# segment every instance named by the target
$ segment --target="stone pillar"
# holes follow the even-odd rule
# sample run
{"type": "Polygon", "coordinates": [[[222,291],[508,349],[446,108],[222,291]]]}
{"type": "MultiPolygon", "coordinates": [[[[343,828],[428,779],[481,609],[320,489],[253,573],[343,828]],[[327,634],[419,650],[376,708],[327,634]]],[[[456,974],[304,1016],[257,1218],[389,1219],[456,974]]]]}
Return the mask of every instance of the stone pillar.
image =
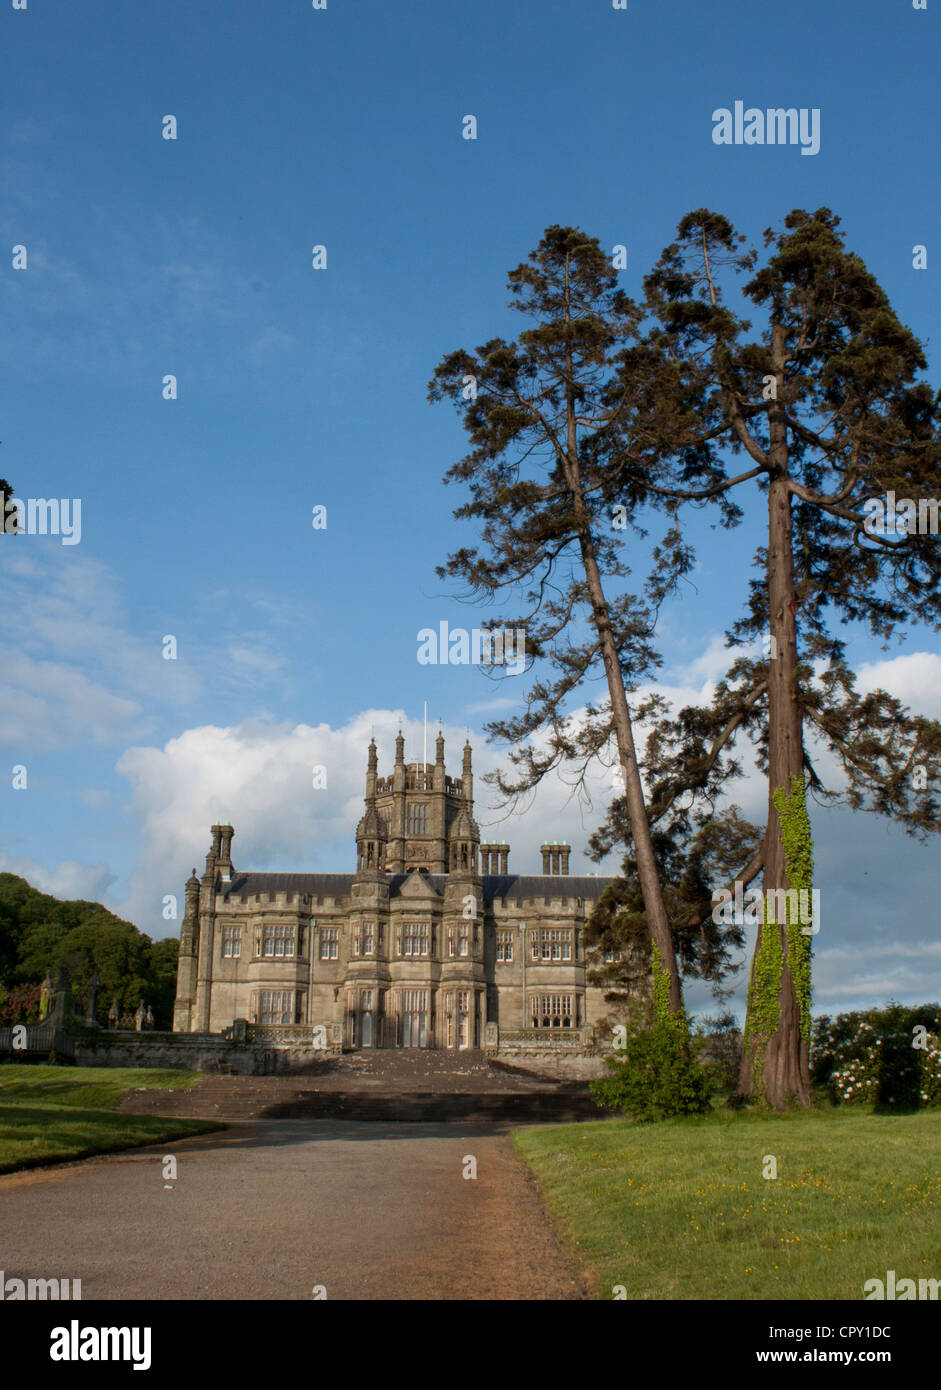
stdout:
{"type": "Polygon", "coordinates": [[[70,973],[64,963],[59,966],[50,1017],[50,1021],[58,1028],[64,1027],[66,1019],[71,1011],[71,984],[70,973]]]}
{"type": "Polygon", "coordinates": [[[88,989],[86,1008],[86,1020],[94,1026],[97,1022],[96,1016],[97,996],[102,982],[96,969],[90,981],[88,989]]]}
{"type": "Polygon", "coordinates": [[[173,1018],[173,1030],[180,1032],[190,1032],[192,1027],[192,1011],[195,1004],[197,985],[197,954],[199,942],[199,910],[200,884],[194,867],[191,876],[186,885],[184,918],[182,922],[178,963],[177,987],[173,1018]]]}
{"type": "Polygon", "coordinates": [[[445,748],[445,742],[443,734],[439,731],[436,741],[436,753],[433,774],[433,787],[435,791],[444,794],[446,787],[445,748]]]}
{"type": "Polygon", "coordinates": [[[472,814],[473,805],[472,750],[468,739],[465,745],[463,752],[462,779],[462,794],[469,814],[472,814]]]}
{"type": "Polygon", "coordinates": [[[367,801],[376,796],[378,767],[377,760],[377,749],[374,739],[371,739],[368,748],[367,773],[366,780],[366,795],[367,801]]]}

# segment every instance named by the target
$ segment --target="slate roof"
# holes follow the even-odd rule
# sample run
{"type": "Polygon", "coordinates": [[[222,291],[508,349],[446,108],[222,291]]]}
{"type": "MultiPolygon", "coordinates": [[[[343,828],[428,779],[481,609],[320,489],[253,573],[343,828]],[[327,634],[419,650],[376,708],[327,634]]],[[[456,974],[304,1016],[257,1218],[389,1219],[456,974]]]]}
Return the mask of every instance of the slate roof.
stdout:
{"type": "MultiPolygon", "coordinates": [[[[355,876],[351,873],[314,873],[249,872],[236,874],[230,885],[219,884],[223,900],[281,893],[336,898],[348,896],[355,876]]],[[[562,896],[596,900],[615,879],[610,877],[563,875],[507,875],[484,875],[482,881],[485,901],[491,902],[496,898],[509,899],[543,897],[557,898],[562,896]]],[[[422,875],[437,894],[443,897],[449,876],[438,874],[422,875]]],[[[409,875],[401,873],[389,876],[390,896],[396,898],[409,875]]]]}

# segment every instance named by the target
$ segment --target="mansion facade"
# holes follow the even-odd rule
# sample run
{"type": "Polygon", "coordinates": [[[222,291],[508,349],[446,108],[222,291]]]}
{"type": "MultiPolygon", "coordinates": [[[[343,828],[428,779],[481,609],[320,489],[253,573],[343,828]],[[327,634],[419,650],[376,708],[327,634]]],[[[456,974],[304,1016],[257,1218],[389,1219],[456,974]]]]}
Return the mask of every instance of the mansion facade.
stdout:
{"type": "Polygon", "coordinates": [[[510,874],[508,845],[482,843],[473,814],[472,749],[465,745],[460,778],[446,774],[443,735],[437,736],[435,764],[405,763],[402,733],[398,735],[392,775],[379,777],[375,741],[369,742],[364,814],[356,830],[356,870],[352,873],[271,873],[236,870],[232,858],[232,825],[214,825],[204,875],[188,880],[181,932],[174,1032],[219,1034],[240,1020],[262,1027],[298,1030],[326,1023],[347,1048],[481,1048],[487,1035],[570,1037],[576,1048],[606,1011],[603,990],[586,983],[592,952],[586,952],[584,927],[595,902],[612,878],[570,875],[568,845],[544,843],[541,875],[510,874]]]}

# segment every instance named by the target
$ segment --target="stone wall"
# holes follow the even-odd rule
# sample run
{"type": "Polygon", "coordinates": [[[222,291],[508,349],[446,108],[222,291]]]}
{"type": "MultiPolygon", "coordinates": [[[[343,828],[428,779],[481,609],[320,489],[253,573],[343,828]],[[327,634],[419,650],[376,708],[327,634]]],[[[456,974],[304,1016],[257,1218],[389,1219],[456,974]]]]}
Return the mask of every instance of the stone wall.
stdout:
{"type": "Polygon", "coordinates": [[[215,1035],[159,1033],[128,1033],[113,1031],[104,1034],[94,1044],[84,1041],[75,1043],[75,1063],[84,1066],[143,1067],[185,1069],[201,1072],[219,1072],[237,1075],[264,1075],[302,1070],[323,1062],[333,1050],[304,1045],[278,1046],[235,1043],[215,1035]]]}
{"type": "Polygon", "coordinates": [[[511,1046],[488,1053],[488,1060],[499,1066],[561,1081],[584,1081],[596,1079],[607,1074],[602,1057],[565,1052],[561,1050],[537,1049],[511,1046]]]}

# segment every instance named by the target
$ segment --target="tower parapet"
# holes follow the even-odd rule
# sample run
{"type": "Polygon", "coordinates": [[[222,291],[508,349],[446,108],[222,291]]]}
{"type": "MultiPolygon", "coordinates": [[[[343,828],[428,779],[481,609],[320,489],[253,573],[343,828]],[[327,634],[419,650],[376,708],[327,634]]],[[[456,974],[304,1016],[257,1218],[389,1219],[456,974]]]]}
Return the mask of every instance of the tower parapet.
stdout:
{"type": "Polygon", "coordinates": [[[449,777],[445,768],[445,737],[440,731],[435,741],[435,763],[405,762],[404,737],[400,731],[395,743],[395,760],[391,776],[379,776],[374,745],[370,745],[366,786],[366,812],[357,830],[357,872],[378,868],[391,875],[418,869],[435,875],[453,872],[477,873],[479,830],[473,818],[472,775],[472,751],[468,742],[464,750],[461,778],[449,777]]]}

